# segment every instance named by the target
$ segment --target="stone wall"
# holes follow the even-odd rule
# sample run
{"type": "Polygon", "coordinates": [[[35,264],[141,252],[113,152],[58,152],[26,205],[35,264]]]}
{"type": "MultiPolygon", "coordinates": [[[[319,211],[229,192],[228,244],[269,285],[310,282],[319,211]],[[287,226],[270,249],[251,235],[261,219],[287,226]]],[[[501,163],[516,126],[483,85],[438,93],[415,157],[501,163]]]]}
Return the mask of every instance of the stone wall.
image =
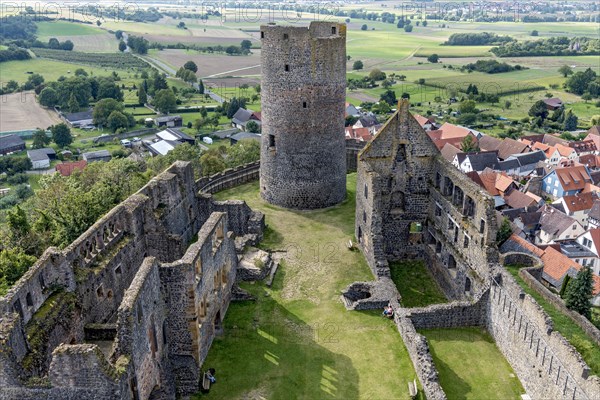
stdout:
{"type": "Polygon", "coordinates": [[[534,398],[597,399],[600,395],[600,379],[596,376],[590,376],[590,370],[577,352],[564,337],[554,330],[551,319],[531,297],[523,292],[514,279],[507,271],[500,270],[496,279],[492,283],[487,311],[487,329],[493,336],[498,347],[515,371],[527,392],[534,398]]]}
{"type": "Polygon", "coordinates": [[[229,189],[249,182],[255,181],[259,179],[260,161],[233,168],[224,170],[223,172],[199,179],[196,183],[200,191],[204,193],[214,193],[229,189]]]}
{"type": "MultiPolygon", "coordinates": [[[[265,216],[251,210],[243,201],[213,203],[210,195],[199,195],[189,163],[177,162],[107,214],[64,250],[49,249],[0,302],[0,383],[12,397],[62,398],[86,392],[72,377],[78,363],[91,363],[101,370],[89,368],[81,379],[105,381],[107,376],[114,381],[111,398],[173,398],[176,392],[182,396],[198,391],[199,369],[228,306],[237,263],[234,240],[237,236],[258,241],[262,236],[265,216]],[[117,333],[110,353],[102,354],[94,344],[84,344],[86,327],[103,327],[103,340],[109,340],[117,333]],[[25,388],[22,382],[33,375],[35,382],[50,378],[54,388],[25,388]],[[203,315],[211,320],[203,328],[196,322],[201,309],[202,299],[208,294],[211,300],[203,315]],[[194,279],[194,271],[200,265],[205,267],[206,277],[198,281],[194,279]],[[231,228],[227,225],[229,213],[233,221],[231,228]],[[191,239],[197,234],[199,239],[190,246],[191,239]],[[174,340],[165,340],[171,334],[174,340]]],[[[97,395],[83,398],[103,398],[103,388],[97,395]]]]}
{"type": "Polygon", "coordinates": [[[519,271],[519,276],[524,280],[526,284],[562,313],[567,316],[582,329],[595,341],[597,346],[600,346],[600,330],[593,325],[589,320],[580,314],[569,309],[565,305],[564,301],[557,295],[544,286],[535,276],[541,277],[541,273],[542,267],[532,268],[524,268],[519,271]]]}
{"type": "Polygon", "coordinates": [[[312,21],[308,27],[261,25],[262,107],[262,124],[260,186],[261,195],[266,201],[279,206],[297,209],[314,209],[335,205],[346,198],[346,167],[344,121],[346,77],[346,26],[332,21],[312,21]]]}

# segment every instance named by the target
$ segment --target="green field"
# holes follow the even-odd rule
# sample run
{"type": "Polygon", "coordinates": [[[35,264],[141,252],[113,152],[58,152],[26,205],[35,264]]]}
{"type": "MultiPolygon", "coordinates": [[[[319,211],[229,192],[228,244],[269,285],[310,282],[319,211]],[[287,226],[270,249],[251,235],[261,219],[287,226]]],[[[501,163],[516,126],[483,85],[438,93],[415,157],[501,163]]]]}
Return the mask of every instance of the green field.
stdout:
{"type": "Polygon", "coordinates": [[[339,298],[341,290],[352,282],[374,279],[361,253],[349,251],[344,245],[354,236],[354,220],[356,175],[351,173],[348,177],[348,197],[341,205],[324,210],[306,212],[286,210],[266,204],[259,197],[257,182],[217,194],[216,199],[245,199],[251,207],[265,213],[268,226],[262,247],[288,250],[284,264],[279,268],[272,289],[260,284],[243,286],[257,296],[257,302],[231,304],[224,322],[225,335],[215,339],[204,365],[216,368],[219,381],[212,388],[207,398],[221,399],[244,398],[293,399],[320,399],[325,398],[348,399],[366,398],[379,399],[407,399],[406,382],[415,380],[415,373],[401,338],[392,321],[381,317],[379,311],[367,312],[346,311],[339,298]]]}
{"type": "Polygon", "coordinates": [[[522,386],[508,363],[499,351],[490,335],[480,328],[456,328],[454,329],[433,329],[420,331],[428,340],[431,353],[438,371],[441,385],[449,399],[471,399],[475,400],[486,399],[520,399],[520,395],[524,393],[522,386]]]}
{"type": "Polygon", "coordinates": [[[38,29],[37,34],[41,41],[42,40],[52,37],[61,36],[69,36],[90,35],[101,34],[106,31],[95,27],[91,25],[62,21],[53,21],[51,22],[41,22],[37,23],[38,29]]]}
{"type": "MultiPolygon", "coordinates": [[[[26,81],[29,75],[27,72],[37,73],[43,75],[46,81],[55,81],[61,76],[70,77],[77,68],[82,68],[92,75],[99,76],[110,75],[113,70],[59,61],[55,61],[46,59],[37,58],[29,60],[3,62],[1,66],[2,70],[2,81],[5,82],[12,80],[22,83],[26,81]]],[[[122,71],[120,75],[126,75],[122,71]]]]}
{"type": "Polygon", "coordinates": [[[447,300],[424,265],[423,261],[404,261],[402,262],[395,262],[390,264],[391,277],[401,295],[401,302],[402,306],[411,308],[414,307],[424,307],[433,304],[445,303],[447,300]]]}

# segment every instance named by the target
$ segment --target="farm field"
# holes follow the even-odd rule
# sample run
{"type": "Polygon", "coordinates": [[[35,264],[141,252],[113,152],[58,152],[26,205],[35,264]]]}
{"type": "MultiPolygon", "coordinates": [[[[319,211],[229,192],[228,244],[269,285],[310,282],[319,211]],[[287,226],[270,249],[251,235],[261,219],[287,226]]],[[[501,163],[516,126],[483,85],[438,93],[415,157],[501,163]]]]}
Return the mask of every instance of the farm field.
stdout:
{"type": "Polygon", "coordinates": [[[0,100],[0,132],[41,128],[45,128],[61,121],[54,111],[49,111],[39,105],[36,100],[33,92],[18,93],[3,95],[0,100]]]}
{"type": "Polygon", "coordinates": [[[215,54],[203,53],[192,50],[170,49],[164,50],[150,50],[149,55],[170,66],[176,70],[185,64],[189,60],[194,61],[198,67],[197,75],[202,78],[232,75],[238,76],[243,75],[260,75],[260,50],[256,49],[252,49],[252,54],[247,56],[230,56],[223,54],[215,54]]]}
{"type": "Polygon", "coordinates": [[[85,24],[62,21],[53,21],[49,22],[37,22],[38,27],[37,34],[40,39],[61,36],[72,36],[91,35],[95,35],[103,33],[103,30],[89,24],[85,24]]]}
{"type": "Polygon", "coordinates": [[[520,395],[524,393],[522,386],[508,363],[499,351],[490,335],[480,328],[456,328],[454,329],[439,329],[423,330],[419,332],[427,338],[432,356],[439,373],[440,383],[449,399],[520,399],[520,395]]]}
{"type": "Polygon", "coordinates": [[[61,76],[70,76],[76,69],[81,68],[94,75],[99,76],[108,75],[112,73],[112,69],[101,68],[66,62],[38,58],[34,59],[21,61],[10,61],[2,63],[1,79],[3,83],[12,80],[22,83],[26,81],[29,75],[28,72],[42,74],[46,81],[53,81],[57,79],[61,76]]]}

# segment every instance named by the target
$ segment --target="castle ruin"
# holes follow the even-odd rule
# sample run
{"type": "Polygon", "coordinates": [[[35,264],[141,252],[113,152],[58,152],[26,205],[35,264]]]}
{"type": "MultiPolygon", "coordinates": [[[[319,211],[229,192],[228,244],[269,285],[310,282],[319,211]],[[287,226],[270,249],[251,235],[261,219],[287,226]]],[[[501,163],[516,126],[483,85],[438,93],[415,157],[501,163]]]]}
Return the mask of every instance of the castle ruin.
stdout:
{"type": "Polygon", "coordinates": [[[316,209],[335,205],[346,198],[346,155],[344,131],[344,112],[346,81],[346,25],[330,22],[311,22],[310,28],[269,25],[261,25],[262,52],[261,56],[262,76],[261,86],[262,104],[262,129],[260,183],[261,196],[270,203],[287,208],[302,209],[316,209]]]}
{"type": "Polygon", "coordinates": [[[239,201],[218,202],[199,192],[189,163],[177,162],[107,214],[64,250],[49,249],[0,301],[0,399],[169,399],[198,392],[202,365],[213,339],[222,330],[222,321],[230,302],[238,264],[238,254],[246,244],[256,244],[262,237],[264,216],[239,201]]]}

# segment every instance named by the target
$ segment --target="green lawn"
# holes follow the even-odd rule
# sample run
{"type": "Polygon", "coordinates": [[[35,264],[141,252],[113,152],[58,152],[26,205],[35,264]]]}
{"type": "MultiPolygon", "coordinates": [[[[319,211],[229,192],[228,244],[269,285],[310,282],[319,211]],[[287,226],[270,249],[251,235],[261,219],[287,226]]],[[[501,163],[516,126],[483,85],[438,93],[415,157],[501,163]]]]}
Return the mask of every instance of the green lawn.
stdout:
{"type": "Polygon", "coordinates": [[[524,392],[519,380],[508,363],[499,351],[490,335],[480,328],[456,328],[454,329],[433,329],[420,331],[428,340],[431,353],[438,371],[441,385],[449,399],[519,399],[524,392]]]}
{"type": "Polygon", "coordinates": [[[401,304],[405,307],[424,307],[433,304],[446,303],[447,299],[441,291],[426,268],[423,261],[411,261],[395,262],[390,264],[391,277],[399,291],[401,295],[401,304]]]}
{"type": "Polygon", "coordinates": [[[266,204],[259,198],[257,182],[217,194],[216,199],[245,199],[251,207],[265,212],[268,229],[261,247],[287,250],[285,262],[279,269],[271,290],[261,283],[243,285],[257,297],[257,301],[250,303],[232,303],[224,321],[225,335],[215,340],[204,365],[216,368],[218,381],[206,398],[224,399],[247,398],[290,399],[355,399],[360,398],[383,399],[397,399],[408,398],[406,383],[415,379],[415,373],[402,340],[393,322],[381,317],[379,311],[365,312],[346,311],[340,300],[340,291],[354,281],[372,280],[373,277],[361,253],[348,251],[344,245],[354,234],[355,187],[356,175],[351,173],[348,177],[348,198],[339,206],[317,211],[290,211],[266,204]]]}
{"type": "Polygon", "coordinates": [[[536,292],[528,286],[522,278],[518,276],[518,272],[521,266],[513,265],[509,265],[505,267],[515,278],[524,291],[533,297],[544,310],[552,319],[555,329],[560,333],[576,348],[590,368],[592,373],[600,376],[600,349],[590,337],[577,325],[569,318],[551,304],[545,300],[536,292]]]}
{"type": "Polygon", "coordinates": [[[104,32],[103,30],[87,24],[82,24],[73,22],[59,21],[53,21],[49,22],[37,22],[38,29],[37,34],[40,37],[67,36],[90,35],[100,34],[104,32]]]}

